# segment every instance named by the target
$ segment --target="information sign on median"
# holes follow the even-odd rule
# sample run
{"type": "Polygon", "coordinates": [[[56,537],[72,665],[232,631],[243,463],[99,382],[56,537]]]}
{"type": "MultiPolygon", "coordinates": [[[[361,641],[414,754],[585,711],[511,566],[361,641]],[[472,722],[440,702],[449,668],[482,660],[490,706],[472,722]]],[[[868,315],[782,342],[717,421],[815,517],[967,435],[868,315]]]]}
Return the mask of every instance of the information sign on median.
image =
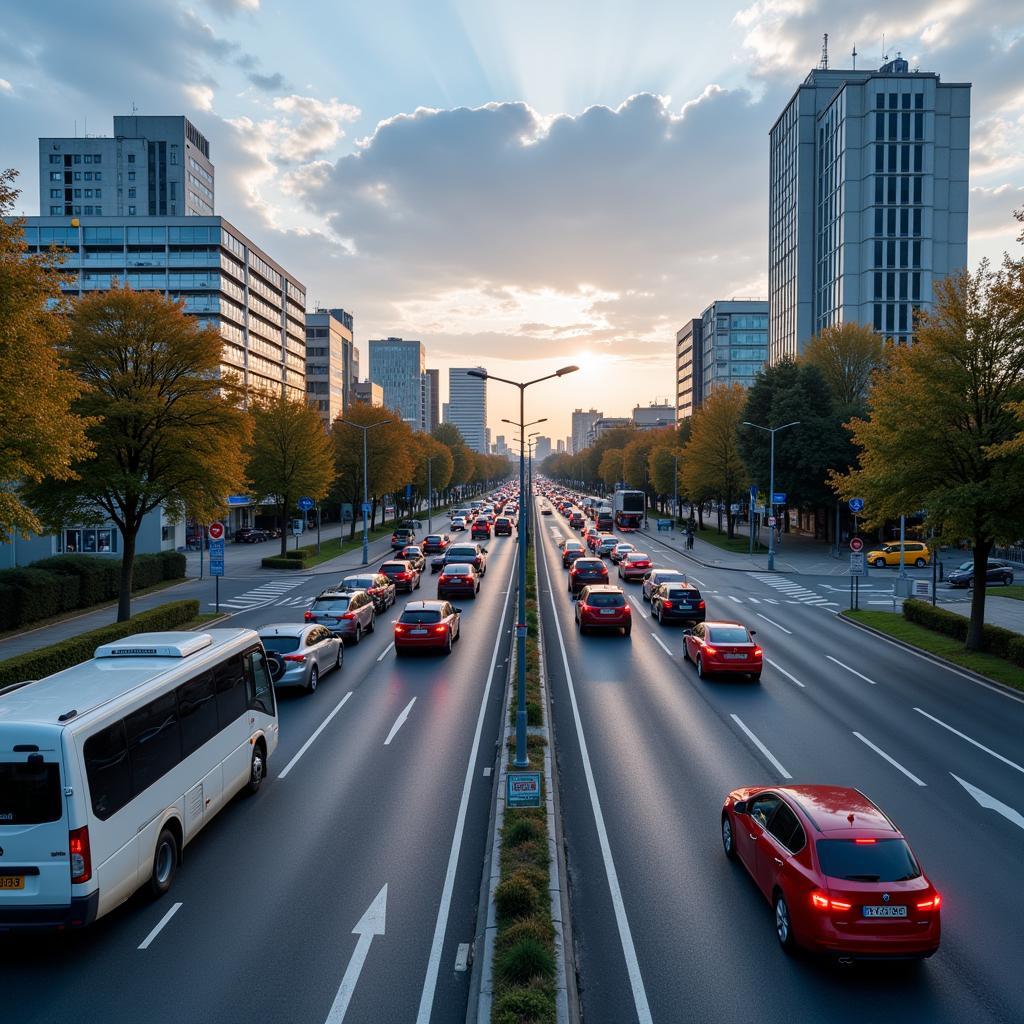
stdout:
{"type": "Polygon", "coordinates": [[[849,572],[850,576],[863,577],[867,575],[866,555],[862,552],[851,552],[850,556],[850,565],[849,572]]]}
{"type": "Polygon", "coordinates": [[[776,516],[769,516],[767,521],[769,527],[775,527],[777,523],[776,516]]]}
{"type": "Polygon", "coordinates": [[[208,546],[209,554],[209,569],[211,576],[220,577],[225,574],[225,529],[222,522],[212,522],[208,528],[209,542],[208,546]]]}
{"type": "Polygon", "coordinates": [[[786,492],[773,492],[772,497],[772,503],[777,505],[786,503],[786,492]]]}
{"type": "Polygon", "coordinates": [[[541,803],[541,772],[513,772],[509,771],[507,775],[507,787],[506,802],[508,807],[539,807],[541,803]]]}

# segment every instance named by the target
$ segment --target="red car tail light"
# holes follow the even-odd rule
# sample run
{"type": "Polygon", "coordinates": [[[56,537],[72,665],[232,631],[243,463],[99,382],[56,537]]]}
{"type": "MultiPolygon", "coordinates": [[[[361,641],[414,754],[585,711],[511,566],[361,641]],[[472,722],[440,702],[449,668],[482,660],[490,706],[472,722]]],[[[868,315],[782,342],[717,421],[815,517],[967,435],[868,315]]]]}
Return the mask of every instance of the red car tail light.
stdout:
{"type": "Polygon", "coordinates": [[[873,838],[859,838],[854,840],[856,845],[872,845],[876,843],[876,840],[873,838]]]}
{"type": "Polygon", "coordinates": [[[624,605],[621,609],[625,614],[630,615],[631,613],[631,609],[629,605],[624,605]]]}
{"type": "Polygon", "coordinates": [[[80,828],[69,831],[69,845],[71,880],[72,884],[80,884],[88,881],[92,878],[91,861],[91,854],[88,827],[84,826],[80,828]]]}
{"type": "Polygon", "coordinates": [[[718,652],[717,648],[707,645],[705,645],[704,649],[705,653],[712,655],[716,655],[718,652]]]}
{"type": "Polygon", "coordinates": [[[665,608],[673,608],[673,602],[669,600],[664,600],[661,605],[665,608]]]}
{"type": "Polygon", "coordinates": [[[706,607],[705,602],[704,600],[700,600],[698,604],[698,609],[705,609],[706,607]]]}
{"type": "Polygon", "coordinates": [[[406,581],[411,578],[411,574],[406,572],[400,572],[394,577],[398,580],[406,581]]]}
{"type": "Polygon", "coordinates": [[[307,609],[304,613],[304,620],[308,622],[309,621],[313,621],[314,615],[307,609]]]}
{"type": "Polygon", "coordinates": [[[305,663],[306,659],[306,654],[287,654],[282,656],[282,660],[288,662],[305,663]]]}
{"type": "Polygon", "coordinates": [[[351,612],[346,612],[340,616],[341,619],[348,620],[352,620],[356,618],[355,613],[351,612]]]}
{"type": "Polygon", "coordinates": [[[404,632],[404,626],[400,624],[396,624],[394,630],[396,634],[400,634],[404,632]]]}
{"type": "Polygon", "coordinates": [[[811,893],[811,903],[813,908],[822,911],[848,911],[852,908],[852,904],[846,901],[832,899],[820,891],[815,891],[811,893]]]}
{"type": "Polygon", "coordinates": [[[932,898],[927,900],[916,902],[916,909],[920,911],[929,910],[939,911],[941,904],[941,895],[936,892],[932,898]]]}
{"type": "Polygon", "coordinates": [[[762,648],[755,646],[753,650],[753,655],[756,657],[761,657],[763,653],[762,648]]]}
{"type": "Polygon", "coordinates": [[[447,631],[448,627],[446,623],[442,623],[434,626],[433,631],[436,634],[443,634],[447,631]]]}

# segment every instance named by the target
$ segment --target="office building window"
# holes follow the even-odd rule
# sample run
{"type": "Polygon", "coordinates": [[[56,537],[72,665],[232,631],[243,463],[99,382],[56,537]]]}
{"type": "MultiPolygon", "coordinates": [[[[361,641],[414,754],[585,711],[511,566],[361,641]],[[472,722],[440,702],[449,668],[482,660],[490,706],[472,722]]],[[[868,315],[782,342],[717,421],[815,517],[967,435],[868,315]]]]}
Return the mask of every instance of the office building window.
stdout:
{"type": "Polygon", "coordinates": [[[127,157],[127,161],[130,165],[135,163],[135,153],[129,153],[127,157]]]}
{"type": "Polygon", "coordinates": [[[82,174],[80,171],[76,171],[72,174],[75,181],[82,181],[82,174]]]}
{"type": "Polygon", "coordinates": [[[92,172],[84,172],[84,180],[89,181],[93,180],[93,176],[92,172]]]}
{"type": "Polygon", "coordinates": [[[92,164],[92,154],[85,154],[83,161],[86,164],[92,164]]]}
{"type": "Polygon", "coordinates": [[[100,188],[96,188],[94,192],[95,198],[102,198],[102,189],[100,188]]]}
{"type": "Polygon", "coordinates": [[[61,156],[58,154],[49,154],[49,164],[61,164],[61,156]]]}
{"type": "Polygon", "coordinates": [[[101,206],[96,206],[94,211],[96,216],[101,216],[103,215],[103,211],[101,206]]]}
{"type": "Polygon", "coordinates": [[[136,171],[128,171],[128,181],[136,181],[136,171]]]}
{"type": "Polygon", "coordinates": [[[73,164],[79,164],[82,162],[82,158],[81,154],[74,154],[73,159],[73,164]]]}
{"type": "Polygon", "coordinates": [[[62,199],[62,189],[50,189],[50,199],[62,199]]]}
{"type": "Polygon", "coordinates": [[[51,215],[61,215],[61,207],[58,205],[51,205],[49,211],[51,215]]]}
{"type": "Polygon", "coordinates": [[[128,215],[132,216],[136,215],[136,206],[132,205],[129,205],[128,210],[128,215]]]}
{"type": "Polygon", "coordinates": [[[73,190],[74,192],[74,198],[78,199],[82,197],[82,190],[79,188],[77,188],[73,190]]]}
{"type": "Polygon", "coordinates": [[[133,199],[136,198],[136,191],[137,191],[135,187],[128,187],[128,197],[133,199]]]}
{"type": "Polygon", "coordinates": [[[54,182],[62,182],[63,178],[62,172],[56,171],[50,173],[50,180],[54,182]]]}
{"type": "Polygon", "coordinates": [[[93,190],[90,188],[84,190],[85,198],[93,198],[93,190]]]}
{"type": "Polygon", "coordinates": [[[93,206],[87,204],[84,208],[84,215],[93,215],[93,206]]]}

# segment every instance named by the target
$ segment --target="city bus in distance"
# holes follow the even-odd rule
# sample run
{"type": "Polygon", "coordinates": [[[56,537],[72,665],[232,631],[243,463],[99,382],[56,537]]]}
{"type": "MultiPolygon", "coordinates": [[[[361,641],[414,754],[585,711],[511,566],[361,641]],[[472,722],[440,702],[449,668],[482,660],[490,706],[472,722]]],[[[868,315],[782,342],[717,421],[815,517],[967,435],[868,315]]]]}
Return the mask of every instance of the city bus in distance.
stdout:
{"type": "Polygon", "coordinates": [[[42,679],[0,689],[0,929],[85,926],[121,904],[143,886],[156,898],[170,890],[185,846],[238,791],[258,791],[278,741],[277,711],[266,655],[256,632],[246,629],[213,629],[203,632],[142,633],[100,646],[91,660],[42,679]]]}
{"type": "Polygon", "coordinates": [[[620,490],[615,492],[613,497],[614,519],[616,528],[621,531],[626,532],[639,529],[642,524],[646,505],[646,497],[645,492],[636,490],[620,490]]]}

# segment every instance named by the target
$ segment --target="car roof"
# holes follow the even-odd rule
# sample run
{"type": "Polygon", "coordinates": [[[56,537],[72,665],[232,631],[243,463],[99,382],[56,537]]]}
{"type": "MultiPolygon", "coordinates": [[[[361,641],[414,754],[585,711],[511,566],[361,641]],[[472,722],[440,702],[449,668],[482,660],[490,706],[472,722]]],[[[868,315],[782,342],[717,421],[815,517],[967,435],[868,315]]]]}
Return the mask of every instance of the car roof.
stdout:
{"type": "Polygon", "coordinates": [[[403,611],[418,611],[425,610],[440,611],[444,605],[449,603],[443,600],[419,600],[417,601],[408,601],[405,605],[403,611]]]}
{"type": "Polygon", "coordinates": [[[303,633],[316,625],[315,623],[273,623],[262,625],[257,627],[257,631],[261,637],[268,636],[301,637],[303,633]]]}
{"type": "Polygon", "coordinates": [[[668,580],[663,584],[667,587],[673,589],[682,589],[686,590],[697,591],[697,587],[685,580],[668,580]]]}
{"type": "Polygon", "coordinates": [[[679,570],[660,568],[656,568],[652,571],[652,575],[662,575],[675,578],[676,577],[681,578],[681,580],[685,581],[685,573],[679,570]]]}
{"type": "Polygon", "coordinates": [[[630,553],[635,557],[642,558],[651,558],[646,552],[639,551],[634,549],[634,551],[630,553]]]}
{"type": "Polygon", "coordinates": [[[385,566],[398,565],[410,565],[407,559],[390,559],[382,563],[381,568],[382,570],[385,566]]]}
{"type": "Polygon", "coordinates": [[[606,593],[614,593],[623,594],[622,588],[614,585],[606,584],[591,584],[584,588],[591,592],[606,593]]]}
{"type": "Polygon", "coordinates": [[[748,628],[739,622],[727,620],[705,620],[704,625],[709,628],[716,627],[737,627],[745,630],[748,628]]]}
{"type": "Polygon", "coordinates": [[[778,791],[789,797],[804,813],[822,834],[830,838],[854,837],[861,832],[898,837],[901,833],[887,816],[863,793],[852,787],[828,785],[795,785],[779,787],[778,791]]]}

